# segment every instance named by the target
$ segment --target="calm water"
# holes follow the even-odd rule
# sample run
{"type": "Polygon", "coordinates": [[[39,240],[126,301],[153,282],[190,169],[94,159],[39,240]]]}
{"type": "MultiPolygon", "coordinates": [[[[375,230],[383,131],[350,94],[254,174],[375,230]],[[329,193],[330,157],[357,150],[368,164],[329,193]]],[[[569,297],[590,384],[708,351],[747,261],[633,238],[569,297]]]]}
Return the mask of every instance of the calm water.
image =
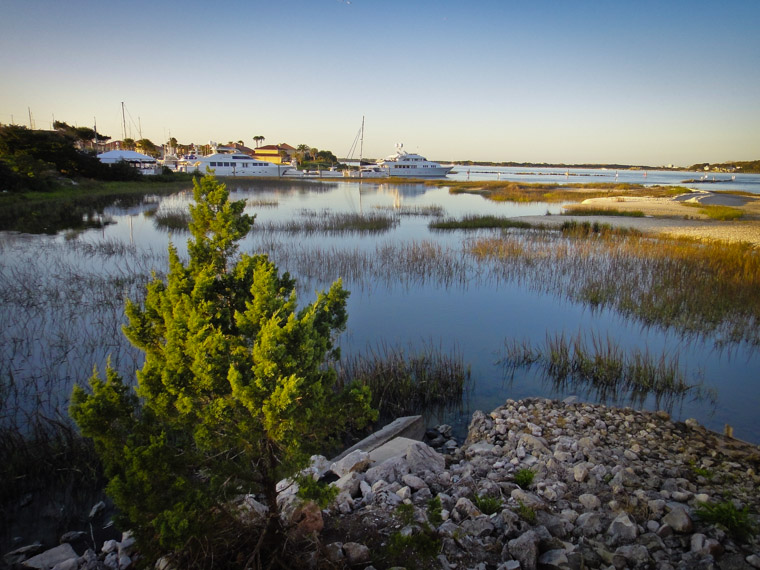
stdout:
{"type": "MultiPolygon", "coordinates": [[[[535,345],[542,344],[548,333],[607,335],[624,347],[677,356],[688,378],[700,380],[717,395],[716,399],[690,397],[667,407],[677,419],[694,417],[708,427],[721,431],[726,423],[733,425],[736,437],[760,443],[760,426],[755,416],[760,405],[760,350],[741,345],[718,348],[714,339],[690,340],[673,331],[646,328],[611,311],[597,311],[527,285],[495,278],[471,262],[465,263],[455,279],[401,271],[357,276],[306,269],[303,260],[334,251],[373,255],[379,250],[429,242],[446,249],[453,258],[461,257],[462,244],[474,234],[432,232],[427,228],[430,216],[401,215],[395,229],[372,235],[333,235],[254,231],[241,245],[241,252],[271,251],[281,271],[289,271],[300,280],[301,302],[311,301],[314,292],[340,276],[351,293],[348,304],[349,324],[340,341],[345,355],[386,344],[403,348],[429,346],[459,353],[472,370],[473,387],[460,410],[427,419],[432,424],[447,421],[462,435],[474,410],[490,411],[508,399],[532,396],[562,397],[574,395],[594,401],[597,397],[579,387],[556,388],[536,371],[520,371],[508,378],[499,362],[507,339],[528,339],[535,345]]],[[[103,229],[66,237],[0,235],[0,286],[7,288],[22,280],[24,285],[2,299],[2,374],[39,379],[52,374],[58,384],[44,389],[64,394],[53,402],[63,407],[72,382],[86,379],[95,363],[102,368],[109,353],[125,375],[140,365],[140,355],[128,346],[119,333],[121,295],[135,296],[126,276],[165,268],[168,233],[156,227],[153,211],[186,208],[192,194],[186,192],[128,210],[113,207],[106,213],[115,222],[103,229]],[[92,295],[100,275],[121,276],[118,287],[92,295]],[[125,245],[131,254],[106,256],[96,252],[105,246],[125,245]],[[86,292],[68,291],[67,276],[76,274],[86,292]],[[48,305],[29,306],[28,298],[46,297],[48,305]],[[76,336],[84,330],[96,331],[81,337],[76,336]]],[[[537,204],[517,205],[493,203],[474,195],[450,195],[446,189],[413,184],[399,187],[344,181],[303,185],[296,183],[269,187],[228,180],[234,198],[269,204],[247,209],[256,215],[256,228],[318,213],[408,212],[433,206],[442,207],[446,215],[485,214],[512,216],[559,213],[561,205],[537,204]]],[[[647,183],[680,183],[685,173],[648,173],[647,183]]],[[[760,176],[737,175],[735,183],[748,192],[760,190],[760,176]]],[[[609,171],[578,171],[578,182],[601,180],[609,171]]],[[[471,169],[469,177],[498,178],[495,168],[471,169]]],[[[525,177],[532,181],[557,180],[557,175],[541,170],[525,177]]],[[[187,234],[177,234],[172,240],[183,253],[187,234]]],[[[519,169],[500,169],[501,176],[522,176],[519,169]]],[[[627,404],[624,394],[606,403],[627,404]]],[[[462,179],[468,174],[460,168],[451,178],[462,179]]],[[[652,409],[658,405],[650,399],[640,405],[652,409]]],[[[620,172],[619,179],[643,174],[620,172]]],[[[717,183],[714,189],[730,189],[717,183]]]]}

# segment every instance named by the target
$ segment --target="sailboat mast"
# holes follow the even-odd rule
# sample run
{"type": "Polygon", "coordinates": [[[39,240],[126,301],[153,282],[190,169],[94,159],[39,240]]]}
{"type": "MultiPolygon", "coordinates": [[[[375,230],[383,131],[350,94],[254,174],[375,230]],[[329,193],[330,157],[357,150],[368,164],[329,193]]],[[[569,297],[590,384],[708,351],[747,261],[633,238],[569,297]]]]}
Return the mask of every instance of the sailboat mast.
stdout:
{"type": "Polygon", "coordinates": [[[122,139],[123,141],[126,137],[126,126],[125,117],[124,106],[124,102],[121,103],[122,108],[122,112],[123,130],[123,135],[122,139]]]}
{"type": "Polygon", "coordinates": [[[359,165],[361,169],[361,164],[363,157],[363,146],[364,128],[364,124],[365,118],[363,115],[362,120],[361,134],[360,143],[360,156],[359,165]]]}

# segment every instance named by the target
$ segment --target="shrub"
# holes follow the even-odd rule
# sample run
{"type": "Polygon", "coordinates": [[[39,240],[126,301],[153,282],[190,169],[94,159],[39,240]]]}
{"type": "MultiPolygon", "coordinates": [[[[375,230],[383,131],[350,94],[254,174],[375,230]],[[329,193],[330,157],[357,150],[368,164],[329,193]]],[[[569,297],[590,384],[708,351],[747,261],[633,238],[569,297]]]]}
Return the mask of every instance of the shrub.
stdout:
{"type": "Polygon", "coordinates": [[[535,474],[532,470],[528,469],[521,469],[516,472],[515,477],[515,483],[520,487],[524,489],[530,486],[534,480],[535,474]]]}

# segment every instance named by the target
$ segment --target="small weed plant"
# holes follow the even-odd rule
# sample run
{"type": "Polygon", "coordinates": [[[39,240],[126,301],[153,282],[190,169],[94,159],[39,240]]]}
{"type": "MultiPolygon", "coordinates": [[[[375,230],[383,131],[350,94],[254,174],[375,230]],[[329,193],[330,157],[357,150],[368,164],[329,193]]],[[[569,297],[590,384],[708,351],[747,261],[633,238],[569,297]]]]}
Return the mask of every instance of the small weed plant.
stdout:
{"type": "Polygon", "coordinates": [[[741,509],[737,508],[732,501],[727,500],[717,503],[701,503],[695,512],[700,519],[708,523],[718,525],[723,527],[735,538],[742,541],[747,541],[758,531],[750,516],[748,505],[741,509]]]}
{"type": "Polygon", "coordinates": [[[517,471],[515,475],[515,482],[520,488],[525,489],[531,485],[534,479],[535,474],[532,470],[523,468],[517,471]]]}
{"type": "Polygon", "coordinates": [[[490,516],[492,514],[499,513],[502,507],[502,500],[498,497],[491,497],[478,495],[474,495],[473,502],[478,509],[485,514],[490,516]]]}
{"type": "Polygon", "coordinates": [[[532,524],[536,523],[536,515],[535,510],[531,507],[526,505],[521,501],[518,500],[518,506],[515,512],[524,520],[532,524]]]}

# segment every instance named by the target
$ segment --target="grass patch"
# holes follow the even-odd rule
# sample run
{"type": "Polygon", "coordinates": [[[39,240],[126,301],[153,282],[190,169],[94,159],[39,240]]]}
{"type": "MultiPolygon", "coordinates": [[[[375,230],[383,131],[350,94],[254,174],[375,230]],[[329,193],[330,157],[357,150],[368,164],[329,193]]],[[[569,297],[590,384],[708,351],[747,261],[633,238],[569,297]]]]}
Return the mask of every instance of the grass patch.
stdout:
{"type": "Polygon", "coordinates": [[[757,531],[757,528],[753,522],[750,515],[748,505],[739,510],[731,501],[723,501],[719,503],[700,503],[694,513],[703,521],[708,523],[717,525],[724,528],[735,538],[742,541],[747,541],[753,537],[757,531]]]}
{"type": "Polygon", "coordinates": [[[311,212],[306,211],[297,219],[278,223],[274,222],[254,225],[253,231],[276,231],[290,233],[323,233],[332,234],[355,233],[379,233],[387,231],[395,227],[399,222],[398,217],[380,213],[359,214],[355,213],[311,212]]]}
{"type": "Polygon", "coordinates": [[[494,216],[465,216],[461,220],[449,219],[433,221],[428,224],[429,229],[444,230],[448,230],[463,229],[467,230],[484,229],[505,229],[509,228],[528,229],[535,227],[531,224],[511,218],[494,216]]]}
{"type": "Polygon", "coordinates": [[[579,202],[589,198],[606,197],[614,195],[637,196],[670,197],[691,192],[688,188],[669,186],[647,186],[635,184],[615,183],[560,184],[538,183],[524,183],[509,181],[480,181],[476,182],[446,181],[426,181],[427,185],[448,186],[451,194],[464,193],[477,194],[494,201],[527,202],[579,202]]]}
{"type": "Polygon", "coordinates": [[[526,468],[518,470],[515,474],[515,482],[520,488],[525,489],[529,487],[532,483],[536,474],[531,470],[526,468]]]}
{"type": "Polygon", "coordinates": [[[564,215],[593,216],[612,216],[635,217],[639,218],[646,216],[641,210],[621,210],[613,208],[603,208],[581,207],[572,207],[565,210],[564,215]]]}
{"type": "Polygon", "coordinates": [[[471,380],[470,368],[464,365],[459,354],[437,350],[427,346],[416,352],[407,352],[398,348],[382,345],[364,354],[342,358],[336,365],[338,372],[338,385],[342,387],[354,381],[370,387],[372,394],[372,405],[385,417],[396,417],[431,409],[454,409],[461,404],[464,391],[469,387],[471,380]]]}
{"type": "Polygon", "coordinates": [[[609,237],[616,236],[638,236],[643,235],[639,231],[632,228],[616,228],[608,224],[604,224],[597,222],[592,223],[587,221],[579,222],[573,220],[565,221],[560,227],[560,231],[564,236],[576,238],[587,238],[593,236],[609,237]]]}
{"type": "Polygon", "coordinates": [[[414,217],[418,216],[423,217],[440,217],[445,214],[445,210],[442,206],[436,205],[419,205],[415,206],[401,205],[400,207],[376,205],[372,207],[377,210],[390,213],[395,215],[402,216],[414,217]]]}
{"type": "Polygon", "coordinates": [[[689,384],[681,371],[677,357],[669,357],[665,354],[654,356],[645,351],[635,350],[627,353],[608,337],[602,338],[593,334],[588,342],[580,333],[574,338],[567,338],[562,334],[548,336],[544,346],[534,349],[528,341],[520,343],[513,341],[505,343],[505,357],[501,360],[508,374],[513,374],[517,368],[538,365],[547,377],[558,387],[568,388],[567,384],[590,387],[601,401],[615,399],[627,394],[633,402],[643,403],[650,394],[660,403],[683,397],[690,392],[700,393],[700,384],[689,384]]]}
{"type": "Polygon", "coordinates": [[[518,500],[518,505],[515,511],[518,516],[527,522],[531,524],[535,524],[536,520],[536,513],[534,509],[524,504],[522,501],[518,500]]]}
{"type": "Polygon", "coordinates": [[[629,230],[614,230],[604,225],[566,223],[560,236],[547,232],[526,237],[507,234],[495,237],[473,239],[465,245],[467,249],[479,262],[493,262],[492,270],[503,278],[528,282],[542,291],[565,295],[571,299],[598,308],[613,308],[624,316],[634,318],[645,325],[677,330],[683,334],[700,336],[715,335],[718,345],[743,341],[760,346],[760,330],[757,326],[760,316],[760,251],[747,244],[708,242],[686,239],[654,239],[629,230]]]}
{"type": "Polygon", "coordinates": [[[189,224],[191,220],[191,216],[189,210],[178,208],[161,209],[152,214],[156,228],[168,231],[177,232],[189,232],[189,224]]]}
{"type": "Polygon", "coordinates": [[[483,496],[475,494],[473,498],[473,503],[480,511],[486,515],[491,515],[500,512],[502,508],[502,499],[498,497],[483,496]]]}
{"type": "Polygon", "coordinates": [[[737,208],[726,206],[684,202],[683,205],[687,207],[698,208],[699,213],[716,220],[723,221],[730,221],[740,219],[743,215],[743,211],[737,208]]]}

